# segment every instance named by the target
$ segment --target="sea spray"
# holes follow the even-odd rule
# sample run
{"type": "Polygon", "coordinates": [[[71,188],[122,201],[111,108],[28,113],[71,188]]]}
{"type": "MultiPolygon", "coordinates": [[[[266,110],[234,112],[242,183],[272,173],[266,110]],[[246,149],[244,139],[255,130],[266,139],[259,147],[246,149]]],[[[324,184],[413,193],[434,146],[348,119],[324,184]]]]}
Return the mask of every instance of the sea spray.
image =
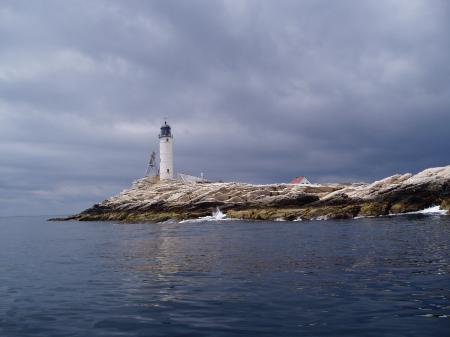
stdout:
{"type": "Polygon", "coordinates": [[[219,207],[216,207],[210,216],[200,217],[196,219],[189,219],[180,221],[180,223],[193,222],[215,221],[222,221],[237,220],[239,219],[229,218],[221,211],[219,207]]]}
{"type": "Polygon", "coordinates": [[[440,206],[432,206],[422,210],[409,212],[401,213],[394,213],[386,215],[376,216],[359,216],[352,218],[355,219],[369,218],[382,217],[386,217],[384,216],[391,217],[395,216],[414,215],[423,215],[434,216],[445,215],[449,215],[449,211],[444,209],[441,209],[440,206]]]}
{"type": "Polygon", "coordinates": [[[430,207],[419,211],[403,213],[404,214],[415,214],[434,215],[447,215],[448,213],[448,211],[444,209],[441,209],[440,206],[432,206],[430,207]]]}

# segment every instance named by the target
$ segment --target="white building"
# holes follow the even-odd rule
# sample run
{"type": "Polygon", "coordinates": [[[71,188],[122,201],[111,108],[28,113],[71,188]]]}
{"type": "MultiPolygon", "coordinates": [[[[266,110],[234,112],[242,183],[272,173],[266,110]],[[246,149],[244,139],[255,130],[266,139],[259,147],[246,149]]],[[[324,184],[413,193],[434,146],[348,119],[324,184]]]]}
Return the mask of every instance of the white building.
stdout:
{"type": "Polygon", "coordinates": [[[161,126],[161,130],[159,135],[160,145],[160,151],[159,149],[160,157],[160,179],[163,180],[173,179],[174,175],[173,168],[173,137],[171,132],[171,128],[166,122],[161,126]]]}

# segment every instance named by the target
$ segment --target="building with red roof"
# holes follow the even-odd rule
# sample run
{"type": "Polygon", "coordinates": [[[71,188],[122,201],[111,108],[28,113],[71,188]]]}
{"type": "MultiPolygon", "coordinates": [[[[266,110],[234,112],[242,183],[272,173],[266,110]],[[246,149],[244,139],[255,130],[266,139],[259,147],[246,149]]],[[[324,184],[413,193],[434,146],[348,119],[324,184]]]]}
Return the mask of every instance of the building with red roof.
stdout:
{"type": "Polygon", "coordinates": [[[304,176],[299,176],[295,178],[289,183],[292,184],[311,184],[311,182],[304,176]]]}

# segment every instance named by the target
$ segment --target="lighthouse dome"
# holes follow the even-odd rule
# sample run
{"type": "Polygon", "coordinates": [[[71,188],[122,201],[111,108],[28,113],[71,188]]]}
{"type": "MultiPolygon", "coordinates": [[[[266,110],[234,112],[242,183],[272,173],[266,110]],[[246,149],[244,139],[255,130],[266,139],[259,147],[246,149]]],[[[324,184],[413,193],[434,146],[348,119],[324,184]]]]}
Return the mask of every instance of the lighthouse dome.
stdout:
{"type": "Polygon", "coordinates": [[[171,130],[170,124],[169,126],[166,121],[165,123],[164,121],[164,125],[161,126],[159,138],[168,137],[172,137],[171,130]]]}

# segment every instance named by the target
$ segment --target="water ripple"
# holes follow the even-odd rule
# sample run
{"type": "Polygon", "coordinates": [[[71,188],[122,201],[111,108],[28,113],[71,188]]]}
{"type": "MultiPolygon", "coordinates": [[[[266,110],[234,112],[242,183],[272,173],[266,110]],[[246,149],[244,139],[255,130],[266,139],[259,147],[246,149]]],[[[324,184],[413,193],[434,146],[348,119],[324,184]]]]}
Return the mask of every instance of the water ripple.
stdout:
{"type": "Polygon", "coordinates": [[[409,217],[376,218],[347,221],[307,222],[198,222],[127,225],[109,223],[47,222],[40,218],[0,218],[0,336],[6,336],[192,336],[287,336],[306,335],[329,336],[399,336],[447,335],[450,315],[449,249],[450,225],[448,217],[409,217]]]}

